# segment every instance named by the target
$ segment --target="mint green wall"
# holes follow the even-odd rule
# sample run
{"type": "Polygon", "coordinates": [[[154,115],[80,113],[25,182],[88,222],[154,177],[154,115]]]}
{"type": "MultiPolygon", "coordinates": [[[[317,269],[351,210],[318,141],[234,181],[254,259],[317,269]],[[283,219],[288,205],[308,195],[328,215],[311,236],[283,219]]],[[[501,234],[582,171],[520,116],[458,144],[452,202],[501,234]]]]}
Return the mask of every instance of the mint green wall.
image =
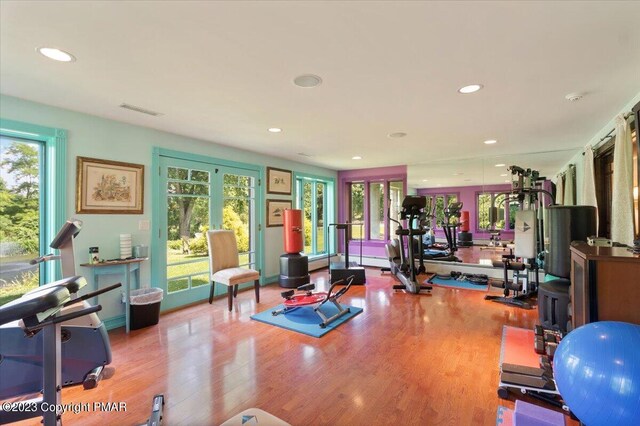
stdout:
{"type": "MultiPolygon", "coordinates": [[[[331,170],[232,148],[204,141],[132,125],[6,96],[0,95],[0,117],[8,119],[68,130],[67,155],[67,216],[82,219],[84,226],[76,241],[76,263],[85,263],[88,259],[88,246],[99,246],[101,258],[113,258],[119,255],[119,233],[132,233],[133,244],[144,244],[151,246],[151,231],[140,231],[138,227],[140,219],[151,221],[151,173],[152,148],[157,147],[258,165],[278,167],[300,173],[336,179],[337,173],[331,170]],[[81,156],[145,164],[144,215],[87,215],[75,214],[76,156],[81,156]]],[[[266,228],[262,217],[265,260],[263,275],[269,279],[279,274],[278,258],[283,249],[282,228],[266,228]]],[[[114,293],[101,296],[99,301],[103,306],[102,318],[110,318],[122,315],[125,311],[114,293]]],[[[147,261],[142,268],[141,281],[144,287],[150,285],[150,265],[147,261]]],[[[289,197],[268,195],[268,198],[288,199],[289,197]]],[[[78,273],[89,274],[85,269],[77,266],[78,273]]],[[[151,263],[155,259],[151,252],[151,263]]],[[[106,277],[104,283],[109,283],[106,277]]]]}

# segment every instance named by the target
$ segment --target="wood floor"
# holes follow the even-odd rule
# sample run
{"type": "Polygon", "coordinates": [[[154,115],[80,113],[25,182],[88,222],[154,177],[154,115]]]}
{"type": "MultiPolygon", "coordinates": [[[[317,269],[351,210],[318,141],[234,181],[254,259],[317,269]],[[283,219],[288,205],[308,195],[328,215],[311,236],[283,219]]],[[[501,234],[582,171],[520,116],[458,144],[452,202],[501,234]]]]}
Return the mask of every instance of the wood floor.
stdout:
{"type": "MultiPolygon", "coordinates": [[[[257,407],[296,425],[495,425],[497,407],[502,404],[513,408],[513,402],[500,400],[496,394],[501,333],[504,324],[530,328],[536,323],[536,311],[526,311],[482,300],[485,292],[434,288],[432,295],[411,295],[392,291],[393,278],[372,268],[367,270],[367,286],[353,286],[342,302],[364,308],[364,312],[321,338],[310,337],[251,320],[250,314],[269,309],[281,302],[280,289],[276,284],[262,288],[260,304],[256,305],[252,289],[239,294],[233,313],[227,311],[225,298],[162,315],[159,325],[125,334],[121,328],[111,333],[115,373],[93,390],[85,391],[79,386],[63,389],[63,403],[126,402],[126,412],[97,412],[65,413],[63,419],[65,425],[132,425],[143,422],[148,416],[153,395],[160,392],[166,395],[165,425],[217,425],[246,408],[257,407]]],[[[326,270],[312,276],[321,289],[326,282],[326,270]]]]}

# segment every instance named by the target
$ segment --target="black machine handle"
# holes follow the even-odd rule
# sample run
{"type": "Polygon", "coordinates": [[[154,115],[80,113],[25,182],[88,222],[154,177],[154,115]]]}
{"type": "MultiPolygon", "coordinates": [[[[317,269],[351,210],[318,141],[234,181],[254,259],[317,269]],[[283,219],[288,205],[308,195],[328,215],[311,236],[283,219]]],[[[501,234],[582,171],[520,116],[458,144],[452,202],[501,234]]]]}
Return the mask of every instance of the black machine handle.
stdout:
{"type": "Polygon", "coordinates": [[[26,326],[28,334],[32,335],[36,333],[45,327],[51,325],[56,324],[70,320],[87,315],[93,313],[98,312],[102,310],[102,305],[94,305],[81,310],[58,316],[52,318],[37,324],[33,326],[26,326]]]}
{"type": "Polygon", "coordinates": [[[346,278],[347,285],[341,289],[332,296],[333,290],[336,285],[343,284],[345,280],[341,279],[333,283],[330,288],[325,299],[322,303],[324,303],[331,298],[337,299],[347,292],[351,286],[355,278],[355,274],[350,276],[346,278]]]}
{"type": "Polygon", "coordinates": [[[121,282],[107,287],[88,293],[84,295],[68,301],[62,306],[69,306],[82,301],[86,300],[115,289],[122,286],[121,282]]]}
{"type": "Polygon", "coordinates": [[[48,253],[50,254],[47,254],[31,260],[29,262],[30,265],[34,265],[51,260],[53,260],[58,258],[60,258],[52,253],[48,253]]]}

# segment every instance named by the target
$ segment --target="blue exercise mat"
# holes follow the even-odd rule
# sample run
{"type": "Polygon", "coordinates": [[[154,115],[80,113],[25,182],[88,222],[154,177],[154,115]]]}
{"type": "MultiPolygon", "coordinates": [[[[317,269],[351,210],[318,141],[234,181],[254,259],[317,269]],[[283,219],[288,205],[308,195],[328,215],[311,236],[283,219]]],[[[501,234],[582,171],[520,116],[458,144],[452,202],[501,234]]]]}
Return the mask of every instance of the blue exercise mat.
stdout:
{"type": "Polygon", "coordinates": [[[464,281],[458,281],[454,278],[448,279],[443,279],[435,276],[425,281],[425,284],[433,284],[438,286],[454,288],[465,289],[480,291],[487,291],[488,285],[484,284],[481,285],[472,283],[466,280],[464,281]]]}
{"type": "MultiPolygon", "coordinates": [[[[304,334],[315,337],[321,337],[353,317],[361,313],[364,309],[346,305],[343,306],[350,309],[350,312],[337,319],[332,322],[325,328],[319,327],[322,320],[313,310],[313,305],[300,307],[291,311],[286,314],[282,313],[276,316],[272,316],[272,311],[283,309],[282,304],[271,309],[252,315],[251,319],[261,322],[304,334]]],[[[330,317],[338,313],[337,308],[329,303],[327,303],[320,308],[326,316],[330,317]]]]}

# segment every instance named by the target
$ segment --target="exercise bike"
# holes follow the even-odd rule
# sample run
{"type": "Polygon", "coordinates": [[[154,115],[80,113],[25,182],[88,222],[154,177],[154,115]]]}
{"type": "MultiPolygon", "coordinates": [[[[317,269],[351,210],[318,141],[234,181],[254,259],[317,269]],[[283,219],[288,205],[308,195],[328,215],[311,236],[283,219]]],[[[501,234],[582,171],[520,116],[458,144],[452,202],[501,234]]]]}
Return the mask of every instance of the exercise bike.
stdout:
{"type": "Polygon", "coordinates": [[[332,283],[327,292],[312,292],[315,288],[315,284],[311,283],[299,286],[296,290],[302,293],[296,294],[295,290],[284,291],[280,295],[285,299],[283,303],[284,307],[278,310],[272,311],[272,315],[275,316],[288,313],[296,309],[313,305],[313,310],[322,320],[319,324],[320,328],[325,328],[332,322],[349,313],[351,309],[343,307],[339,302],[339,298],[345,294],[350,288],[354,281],[356,275],[352,275],[347,278],[347,285],[336,292],[333,291],[335,287],[344,283],[343,279],[332,283]],[[338,309],[338,313],[328,318],[321,309],[323,305],[329,301],[338,309]]]}
{"type": "Polygon", "coordinates": [[[402,205],[401,220],[408,220],[408,229],[403,228],[402,223],[390,217],[388,218],[398,225],[395,234],[399,237],[385,245],[385,250],[390,263],[389,271],[399,280],[401,284],[392,286],[396,290],[403,290],[409,293],[418,294],[423,290],[427,294],[431,293],[432,287],[418,283],[417,276],[421,273],[425,271],[421,237],[427,232],[419,225],[414,229],[414,222],[419,222],[426,204],[426,197],[409,195],[404,198],[402,205]],[[415,266],[413,237],[418,237],[418,256],[419,266],[415,266]],[[405,237],[408,237],[408,255],[405,254],[405,237]]]}
{"type": "MultiPolygon", "coordinates": [[[[111,363],[112,357],[109,338],[105,325],[95,313],[90,313],[61,324],[61,343],[62,385],[67,386],[82,383],[85,389],[95,388],[102,376],[103,368],[111,363]]],[[[42,334],[26,337],[20,323],[16,321],[0,325],[0,392],[0,400],[13,396],[37,392],[42,389],[42,365],[32,362],[42,348],[42,334]]],[[[68,277],[76,276],[73,248],[73,240],[80,231],[81,221],[67,221],[49,246],[60,251],[60,255],[49,254],[33,260],[32,264],[59,259],[62,264],[63,276],[68,277]]],[[[69,298],[75,304],[68,304],[60,308],[60,314],[64,316],[91,307],[86,301],[87,296],[78,297],[77,292],[83,286],[75,285],[68,288],[69,298]]],[[[28,296],[42,291],[43,286],[29,292],[22,297],[28,296]]],[[[113,289],[117,286],[111,286],[98,293],[92,293],[96,295],[113,289]]]]}
{"type": "MultiPolygon", "coordinates": [[[[37,349],[25,356],[20,356],[13,346],[0,354],[0,365],[5,367],[4,373],[13,370],[13,374],[28,373],[37,370],[40,375],[36,391],[42,391],[42,397],[26,401],[4,403],[0,409],[0,424],[11,423],[35,417],[42,417],[45,426],[61,425],[61,409],[62,365],[61,361],[62,343],[64,339],[62,323],[70,323],[89,315],[93,315],[102,309],[100,305],[95,306],[85,305],[84,300],[117,288],[118,284],[94,292],[75,299],[71,299],[71,294],[75,293],[87,283],[83,277],[73,276],[38,288],[0,307],[0,326],[12,324],[20,329],[24,340],[40,341],[39,345],[33,345],[37,349]]],[[[0,381],[8,387],[15,384],[3,374],[0,381]]]]}

